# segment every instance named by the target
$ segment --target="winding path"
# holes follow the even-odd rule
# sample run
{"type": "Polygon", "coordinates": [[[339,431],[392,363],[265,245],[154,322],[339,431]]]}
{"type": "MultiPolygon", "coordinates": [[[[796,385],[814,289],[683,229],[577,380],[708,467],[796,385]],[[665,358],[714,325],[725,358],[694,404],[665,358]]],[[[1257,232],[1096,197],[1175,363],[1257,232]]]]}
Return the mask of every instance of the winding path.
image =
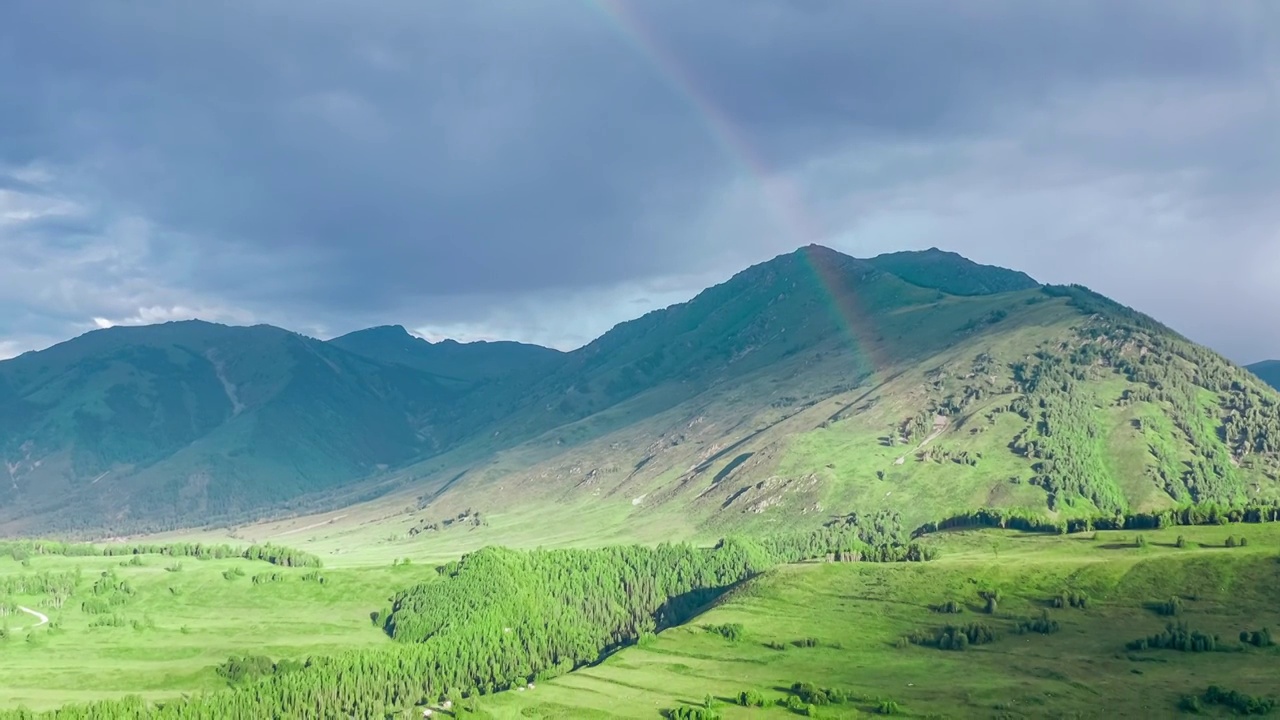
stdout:
{"type": "Polygon", "coordinates": [[[23,606],[18,606],[18,609],[23,612],[33,616],[37,618],[39,622],[30,627],[37,627],[49,623],[49,618],[42,613],[23,606]]]}

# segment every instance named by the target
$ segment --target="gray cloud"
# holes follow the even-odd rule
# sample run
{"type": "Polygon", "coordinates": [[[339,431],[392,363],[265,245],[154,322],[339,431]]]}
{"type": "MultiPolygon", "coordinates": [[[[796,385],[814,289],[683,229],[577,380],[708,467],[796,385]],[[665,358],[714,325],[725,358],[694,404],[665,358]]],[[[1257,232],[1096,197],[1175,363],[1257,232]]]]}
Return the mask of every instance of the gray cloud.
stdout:
{"type": "Polygon", "coordinates": [[[1242,361],[1280,352],[1280,306],[1268,290],[1280,252],[1275,235],[1280,205],[1280,9],[1266,1],[1097,0],[1090,2],[708,2],[380,3],[95,3],[68,13],[55,2],[14,0],[0,14],[0,351],[39,345],[106,321],[135,322],[197,314],[233,321],[269,321],[321,335],[392,320],[433,333],[511,337],[570,346],[658,303],[678,300],[743,265],[815,240],[858,253],[941,245],[1050,280],[1083,282],[1143,309],[1242,361]]]}

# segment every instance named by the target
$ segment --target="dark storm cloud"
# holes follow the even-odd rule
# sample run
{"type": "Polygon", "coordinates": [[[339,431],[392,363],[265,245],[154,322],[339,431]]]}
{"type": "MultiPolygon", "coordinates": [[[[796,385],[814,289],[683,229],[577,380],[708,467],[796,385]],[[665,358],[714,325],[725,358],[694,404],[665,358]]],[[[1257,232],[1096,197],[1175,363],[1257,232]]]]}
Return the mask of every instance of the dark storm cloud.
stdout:
{"type": "Polygon", "coordinates": [[[0,336],[38,339],[103,321],[143,321],[194,314],[272,321],[318,334],[381,321],[571,345],[636,312],[632,299],[679,300],[703,282],[806,241],[825,241],[854,252],[935,245],[1101,287],[1242,358],[1280,351],[1280,326],[1246,341],[1216,320],[1246,291],[1268,302],[1257,284],[1194,305],[1165,298],[1160,285],[1217,242],[1220,259],[1280,252],[1263,229],[1280,188],[1277,130],[1277,6],[1264,2],[848,2],[641,2],[619,7],[608,2],[413,2],[97,3],[82,5],[15,0],[0,8],[0,249],[9,260],[0,306],[14,309],[0,336]],[[795,187],[799,208],[772,184],[795,187]],[[1164,243],[1139,255],[1138,237],[1164,243]],[[706,109],[729,118],[733,139],[706,109]]]}

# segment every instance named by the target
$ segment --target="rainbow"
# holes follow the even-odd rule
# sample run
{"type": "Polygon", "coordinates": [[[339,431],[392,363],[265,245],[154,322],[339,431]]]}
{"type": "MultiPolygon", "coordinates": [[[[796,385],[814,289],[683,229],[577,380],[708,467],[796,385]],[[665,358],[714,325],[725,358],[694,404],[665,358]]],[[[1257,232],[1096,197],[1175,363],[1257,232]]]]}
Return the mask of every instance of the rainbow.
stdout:
{"type": "MultiPolygon", "coordinates": [[[[662,78],[692,109],[695,115],[706,127],[708,137],[716,144],[727,159],[739,166],[758,188],[762,201],[780,227],[789,234],[794,245],[806,246],[820,242],[826,234],[809,212],[803,198],[793,182],[771,170],[743,133],[700,84],[697,78],[622,0],[587,0],[621,36],[626,42],[655,67],[662,78]]],[[[825,295],[837,323],[847,335],[854,348],[871,363],[871,372],[888,366],[882,344],[875,340],[878,331],[853,289],[839,277],[835,269],[817,260],[812,249],[805,247],[798,254],[825,295]]]]}

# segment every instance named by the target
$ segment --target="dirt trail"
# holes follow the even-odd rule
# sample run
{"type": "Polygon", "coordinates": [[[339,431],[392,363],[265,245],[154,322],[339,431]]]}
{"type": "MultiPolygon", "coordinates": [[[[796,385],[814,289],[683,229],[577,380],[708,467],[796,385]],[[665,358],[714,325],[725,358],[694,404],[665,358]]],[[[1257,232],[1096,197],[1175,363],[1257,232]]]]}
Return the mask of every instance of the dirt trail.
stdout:
{"type": "Polygon", "coordinates": [[[23,612],[33,616],[37,618],[39,622],[30,627],[34,628],[48,623],[50,618],[42,613],[23,606],[18,606],[18,609],[23,612]]]}
{"type": "Polygon", "coordinates": [[[348,516],[346,514],[342,514],[329,519],[317,522],[301,527],[292,529],[270,536],[272,538],[278,538],[331,524],[348,516]]]}
{"type": "Polygon", "coordinates": [[[917,453],[923,449],[931,442],[943,433],[949,427],[949,418],[942,415],[935,415],[933,429],[931,433],[923,439],[921,443],[909,453],[897,459],[894,464],[901,465],[905,463],[907,455],[917,453]]]}

